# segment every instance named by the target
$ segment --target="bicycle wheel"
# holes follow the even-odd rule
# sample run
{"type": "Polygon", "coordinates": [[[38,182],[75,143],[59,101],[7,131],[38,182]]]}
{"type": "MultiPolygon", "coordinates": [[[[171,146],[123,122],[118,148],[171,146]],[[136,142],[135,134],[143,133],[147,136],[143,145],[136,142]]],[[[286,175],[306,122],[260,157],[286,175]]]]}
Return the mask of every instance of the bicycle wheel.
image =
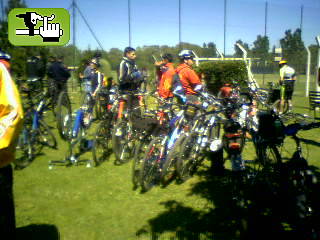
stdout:
{"type": "Polygon", "coordinates": [[[191,132],[186,138],[181,146],[180,155],[177,161],[177,174],[180,180],[183,182],[189,179],[196,172],[197,168],[201,163],[204,159],[204,154],[201,153],[201,146],[197,143],[198,135],[196,132],[191,132]]]}
{"type": "Polygon", "coordinates": [[[132,132],[130,128],[130,123],[126,120],[121,120],[121,121],[117,123],[113,130],[112,137],[112,147],[114,154],[115,152],[116,160],[115,164],[122,164],[127,162],[131,159],[132,155],[132,149],[133,145],[132,132]]]}
{"type": "Polygon", "coordinates": [[[256,151],[256,159],[250,162],[246,162],[246,169],[252,183],[258,183],[264,187],[266,191],[273,193],[277,192],[279,187],[281,174],[280,175],[281,167],[281,156],[278,149],[276,145],[260,142],[262,143],[254,143],[256,151]]]}
{"type": "Polygon", "coordinates": [[[40,133],[37,136],[37,140],[41,145],[46,146],[51,148],[56,149],[57,145],[57,143],[56,139],[54,135],[47,124],[44,121],[40,120],[39,123],[38,133],[40,133]]]}
{"type": "Polygon", "coordinates": [[[110,152],[110,145],[111,135],[109,126],[108,122],[104,121],[99,124],[99,125],[96,132],[95,137],[93,141],[93,145],[92,150],[93,158],[95,165],[96,166],[100,164],[104,161],[105,161],[110,152]]]}
{"type": "Polygon", "coordinates": [[[22,169],[26,167],[32,162],[33,158],[33,149],[30,140],[30,130],[28,130],[25,126],[19,136],[18,141],[16,148],[16,154],[14,162],[15,166],[15,169],[22,169]]]}
{"type": "Polygon", "coordinates": [[[68,92],[62,91],[59,96],[58,99],[56,110],[57,127],[59,134],[63,140],[68,140],[70,139],[70,135],[72,122],[72,113],[70,100],[67,93],[68,92]]]}
{"type": "Polygon", "coordinates": [[[141,171],[143,160],[147,149],[149,144],[150,144],[152,137],[151,135],[142,135],[135,145],[134,149],[133,150],[133,155],[132,174],[132,181],[134,188],[137,188],[139,184],[139,182],[141,171]]]}
{"type": "Polygon", "coordinates": [[[160,176],[161,183],[165,186],[167,185],[175,178],[177,169],[177,163],[180,156],[181,147],[186,139],[187,138],[186,134],[182,134],[177,140],[173,147],[169,152],[165,160],[160,176]]]}
{"type": "Polygon", "coordinates": [[[163,136],[158,136],[153,139],[150,143],[145,154],[142,165],[141,169],[140,178],[140,184],[143,192],[149,191],[153,186],[157,184],[159,180],[160,168],[161,158],[164,156],[161,156],[165,149],[165,145],[162,144],[163,140],[163,136]]]}
{"type": "Polygon", "coordinates": [[[97,119],[102,119],[106,118],[107,112],[107,103],[106,96],[99,94],[96,100],[95,107],[95,114],[97,119]]]}
{"type": "MultiPolygon", "coordinates": [[[[279,113],[281,109],[280,108],[280,100],[277,100],[272,106],[274,111],[277,113],[279,113]]],[[[289,105],[288,100],[284,100],[282,112],[283,114],[288,112],[289,108],[289,105]]]]}

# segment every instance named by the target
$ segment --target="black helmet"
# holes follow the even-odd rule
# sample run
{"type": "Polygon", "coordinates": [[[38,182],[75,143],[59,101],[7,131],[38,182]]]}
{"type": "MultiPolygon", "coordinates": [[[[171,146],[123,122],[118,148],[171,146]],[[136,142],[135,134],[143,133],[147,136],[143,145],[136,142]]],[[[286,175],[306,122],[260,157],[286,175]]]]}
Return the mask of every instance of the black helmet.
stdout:
{"type": "Polygon", "coordinates": [[[124,50],[124,56],[128,53],[133,51],[137,51],[133,48],[131,47],[126,47],[124,50]]]}
{"type": "Polygon", "coordinates": [[[163,54],[161,57],[163,58],[161,59],[166,59],[170,62],[173,62],[173,58],[172,54],[168,53],[163,54]]]}

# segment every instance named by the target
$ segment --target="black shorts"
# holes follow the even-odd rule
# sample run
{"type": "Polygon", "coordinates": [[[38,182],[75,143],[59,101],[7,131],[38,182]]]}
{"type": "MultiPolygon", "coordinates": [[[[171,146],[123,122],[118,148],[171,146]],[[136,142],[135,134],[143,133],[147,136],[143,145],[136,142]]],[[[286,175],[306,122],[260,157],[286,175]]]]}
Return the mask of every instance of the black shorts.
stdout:
{"type": "Polygon", "coordinates": [[[292,98],[293,93],[294,89],[294,86],[295,82],[293,81],[284,81],[285,89],[285,99],[287,100],[291,100],[292,98]]]}

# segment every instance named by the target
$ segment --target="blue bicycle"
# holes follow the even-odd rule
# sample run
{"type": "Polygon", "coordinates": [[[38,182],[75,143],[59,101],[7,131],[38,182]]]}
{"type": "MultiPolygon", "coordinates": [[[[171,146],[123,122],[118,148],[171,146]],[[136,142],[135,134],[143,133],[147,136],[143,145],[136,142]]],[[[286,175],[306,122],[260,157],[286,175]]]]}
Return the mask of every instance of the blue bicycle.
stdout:
{"type": "Polygon", "coordinates": [[[87,167],[92,167],[96,166],[97,162],[96,156],[94,153],[92,158],[83,161],[79,160],[79,157],[86,152],[93,150],[93,144],[94,144],[93,140],[89,140],[87,137],[87,132],[91,125],[92,121],[91,116],[92,116],[92,112],[90,108],[92,105],[92,97],[85,95],[83,99],[82,106],[77,110],[75,114],[68,116],[68,120],[69,124],[65,125],[64,137],[68,144],[69,145],[67,157],[62,161],[49,161],[49,169],[52,169],[53,166],[58,164],[71,165],[78,165],[83,162],[85,162],[87,167]]]}
{"type": "Polygon", "coordinates": [[[18,139],[18,143],[16,149],[16,160],[15,162],[16,168],[23,168],[29,165],[35,157],[41,153],[43,147],[49,147],[55,149],[57,146],[57,142],[55,137],[50,128],[46,123],[43,118],[44,111],[48,109],[47,98],[43,95],[39,103],[40,104],[35,104],[31,101],[25,105],[29,105],[25,111],[25,119],[23,128],[21,133],[18,139]]]}

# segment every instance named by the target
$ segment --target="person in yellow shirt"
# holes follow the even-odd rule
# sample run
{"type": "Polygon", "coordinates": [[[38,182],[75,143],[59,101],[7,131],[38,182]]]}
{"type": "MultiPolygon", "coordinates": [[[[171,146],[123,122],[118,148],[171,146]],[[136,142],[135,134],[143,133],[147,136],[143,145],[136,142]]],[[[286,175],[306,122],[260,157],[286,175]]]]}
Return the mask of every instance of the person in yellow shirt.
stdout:
{"type": "Polygon", "coordinates": [[[13,197],[13,171],[10,163],[14,160],[16,143],[22,126],[23,114],[19,93],[10,75],[10,56],[4,52],[0,50],[0,236],[6,236],[6,239],[15,239],[15,215],[13,197]]]}

